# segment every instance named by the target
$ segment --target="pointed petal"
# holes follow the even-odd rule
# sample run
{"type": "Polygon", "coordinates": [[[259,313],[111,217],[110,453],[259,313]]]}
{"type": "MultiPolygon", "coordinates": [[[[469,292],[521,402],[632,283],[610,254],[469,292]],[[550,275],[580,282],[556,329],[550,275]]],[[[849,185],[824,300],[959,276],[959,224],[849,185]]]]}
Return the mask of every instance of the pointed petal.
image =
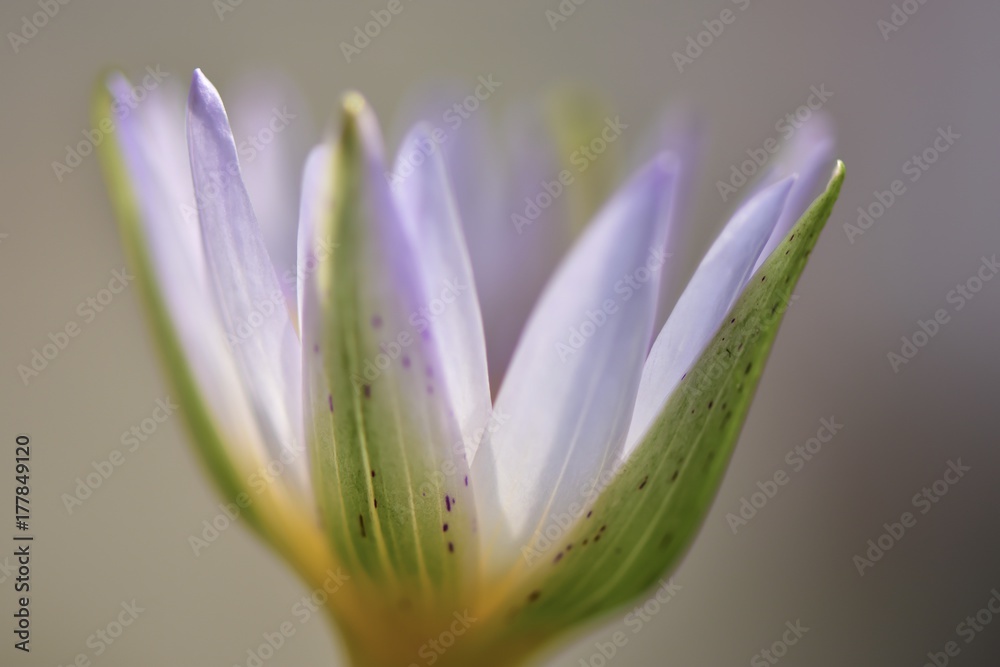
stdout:
{"type": "Polygon", "coordinates": [[[622,457],[628,457],[691,365],[701,354],[746,284],[756,261],[783,209],[795,178],[788,178],[754,195],[738,210],[705,256],[677,303],[651,349],[645,364],[625,447],[622,457]]]}
{"type": "Polygon", "coordinates": [[[550,516],[561,516],[584,501],[580,491],[615,453],[622,443],[652,329],[672,202],[675,165],[666,154],[641,169],[602,210],[555,275],[531,316],[497,400],[497,412],[511,417],[509,424],[491,434],[480,448],[473,469],[481,515],[484,548],[495,566],[509,565],[516,554],[543,526],[550,516]]]}
{"type": "Polygon", "coordinates": [[[472,461],[491,411],[491,401],[482,318],[458,213],[440,154],[426,148],[434,145],[429,125],[418,125],[403,142],[394,171],[400,178],[394,190],[403,222],[414,242],[415,269],[432,299],[426,316],[435,321],[435,343],[439,350],[443,388],[448,392],[464,441],[467,461],[472,461]],[[416,165],[411,157],[428,154],[425,163],[416,165]]]}
{"type": "Polygon", "coordinates": [[[829,175],[834,161],[835,135],[832,122],[828,116],[822,113],[818,113],[799,130],[792,142],[778,157],[774,172],[777,179],[797,174],[797,180],[789,194],[786,206],[755,266],[754,272],[760,267],[773,250],[777,247],[813,200],[829,175]]]}
{"type": "MultiPolygon", "coordinates": [[[[317,277],[324,311],[323,357],[333,402],[334,450],[317,461],[328,524],[341,530],[332,536],[335,548],[345,561],[356,563],[351,575],[394,587],[418,610],[451,603],[475,561],[477,545],[473,537],[473,503],[459,427],[442,374],[443,365],[437,344],[441,322],[426,315],[433,306],[422,274],[418,271],[415,245],[387,186],[377,123],[367,103],[357,93],[345,97],[343,126],[335,153],[332,216],[320,236],[335,247],[331,260],[322,266],[317,277]],[[337,521],[342,515],[350,520],[346,525],[337,521]]],[[[471,289],[471,285],[452,288],[452,292],[471,289]]]]}
{"type": "Polygon", "coordinates": [[[301,433],[300,399],[301,391],[299,342],[287,309],[286,303],[240,174],[236,147],[224,108],[216,90],[200,71],[195,70],[188,102],[188,139],[192,174],[209,279],[238,368],[264,436],[274,455],[286,457],[301,484],[308,485],[301,433]]]}

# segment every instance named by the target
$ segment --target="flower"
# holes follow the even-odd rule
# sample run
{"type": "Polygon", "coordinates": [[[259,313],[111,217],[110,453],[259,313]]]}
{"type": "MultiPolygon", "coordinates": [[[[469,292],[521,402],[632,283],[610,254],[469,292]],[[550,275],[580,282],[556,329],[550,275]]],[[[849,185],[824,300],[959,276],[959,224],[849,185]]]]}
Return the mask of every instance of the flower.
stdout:
{"type": "MultiPolygon", "coordinates": [[[[419,123],[404,139],[395,170],[386,169],[377,121],[364,99],[354,92],[344,96],[338,131],[311,151],[302,175],[294,271],[277,271],[242,176],[238,150],[219,94],[203,74],[195,71],[184,117],[166,90],[116,117],[116,131],[102,147],[102,162],[127,253],[145,298],[157,342],[198,450],[222,493],[323,599],[356,665],[517,665],[560,635],[643,594],[671,569],[692,540],[721,479],[792,288],[838,195],[844,169],[838,162],[828,188],[802,215],[818,179],[827,168],[832,144],[824,127],[802,132],[735,212],[690,278],[655,338],[662,276],[683,239],[678,213],[690,176],[683,134],[659,141],[677,152],[656,151],[598,211],[541,291],[493,397],[478,294],[494,294],[472,278],[491,274],[483,264],[483,236],[494,239],[492,262],[511,277],[540,270],[506,254],[520,222],[472,186],[453,191],[449,178],[465,184],[491,157],[480,153],[463,165],[461,146],[433,152],[434,127],[419,123]],[[477,239],[479,263],[470,261],[462,227],[477,239]]],[[[122,76],[113,74],[100,87],[93,112],[99,120],[123,109],[131,88],[122,76]]]]}

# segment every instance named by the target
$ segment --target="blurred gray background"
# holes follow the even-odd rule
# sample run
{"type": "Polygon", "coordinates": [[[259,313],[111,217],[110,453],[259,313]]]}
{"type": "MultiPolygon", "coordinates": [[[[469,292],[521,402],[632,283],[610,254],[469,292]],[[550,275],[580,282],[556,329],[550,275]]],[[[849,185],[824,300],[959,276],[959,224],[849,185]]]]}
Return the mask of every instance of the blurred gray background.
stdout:
{"type": "MultiPolygon", "coordinates": [[[[553,31],[545,15],[559,1],[453,2],[404,0],[404,11],[350,64],[337,46],[387,2],[230,1],[224,14],[211,0],[77,0],[65,5],[16,53],[9,34],[0,48],[0,89],[3,101],[0,244],[2,319],[0,499],[13,503],[13,438],[26,431],[33,440],[32,653],[27,657],[12,649],[13,575],[0,569],[0,665],[69,665],[82,652],[97,666],[246,666],[247,652],[289,617],[289,609],[306,591],[286,567],[243,528],[228,530],[197,558],[186,539],[217,512],[217,499],[198,468],[178,420],[167,420],[71,515],[61,499],[168,395],[134,291],[122,292],[26,388],[15,369],[77,314],[77,304],[104,287],[124,261],[94,156],[59,182],[50,167],[89,128],[89,93],[100,69],[114,64],[132,75],[157,64],[183,85],[199,66],[222,88],[261,68],[282,70],[298,83],[315,118],[325,122],[345,87],[364,91],[387,126],[415,83],[438,76],[473,85],[477,76],[492,73],[505,84],[496,109],[568,82],[599,90],[628,120],[647,124],[670,99],[687,99],[703,112],[710,133],[695,234],[706,244],[729,209],[713,187],[820,84],[834,94],[825,107],[836,121],[848,175],[843,195],[796,292],[725,483],[699,538],[673,579],[683,588],[608,664],[684,666],[770,664],[759,652],[780,639],[788,621],[810,629],[780,660],[781,665],[922,665],[951,640],[961,649],[949,664],[970,667],[1000,664],[1000,616],[972,633],[958,625],[981,610],[1000,586],[1000,455],[998,451],[1000,280],[989,281],[960,309],[947,296],[1000,250],[997,206],[1000,102],[1000,5],[993,0],[903,2],[915,14],[885,38],[878,22],[892,20],[893,2],[750,1],[676,2],[588,0],[553,31]],[[779,469],[791,480],[735,535],[725,517],[779,469]],[[894,372],[886,357],[941,307],[952,317],[909,363],[894,372]],[[897,178],[906,181],[907,191],[862,235],[850,242],[843,228],[897,178]],[[853,559],[907,510],[918,520],[880,560],[860,575],[853,559]],[[671,57],[727,7],[737,18],[681,73],[671,57]],[[902,167],[949,126],[961,137],[913,184],[902,167]],[[100,656],[87,639],[134,599],[145,610],[100,656]],[[924,515],[911,500],[957,460],[971,469],[924,515]],[[816,434],[824,417],[845,427],[798,471],[784,457],[816,434]]],[[[268,667],[339,664],[339,649],[325,622],[313,619],[265,663],[268,667]]],[[[551,662],[556,666],[599,665],[594,646],[624,627],[624,612],[591,629],[551,662]]],[[[2,32],[21,32],[23,18],[41,10],[35,0],[5,0],[0,11],[2,32]]],[[[12,563],[7,509],[0,535],[0,565],[12,563]]]]}

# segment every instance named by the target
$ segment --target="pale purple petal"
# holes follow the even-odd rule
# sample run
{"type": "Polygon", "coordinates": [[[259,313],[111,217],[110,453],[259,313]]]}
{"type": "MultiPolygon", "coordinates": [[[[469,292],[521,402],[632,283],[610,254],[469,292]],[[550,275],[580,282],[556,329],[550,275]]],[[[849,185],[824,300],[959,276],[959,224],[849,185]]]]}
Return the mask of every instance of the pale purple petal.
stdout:
{"type": "Polygon", "coordinates": [[[302,175],[297,234],[296,287],[298,314],[304,347],[308,320],[317,325],[320,321],[316,282],[318,273],[323,263],[330,259],[334,247],[320,243],[319,233],[321,217],[328,215],[331,202],[332,148],[326,143],[315,146],[309,153],[302,175]]]}
{"type": "Polygon", "coordinates": [[[589,501],[580,491],[616,453],[626,433],[643,362],[651,338],[659,288],[660,269],[667,260],[665,246],[675,183],[675,162],[664,154],[640,170],[601,210],[547,286],[526,327],[497,400],[497,412],[511,417],[508,423],[486,438],[472,464],[481,515],[484,550],[500,565],[546,527],[547,517],[572,512],[589,501]]]}
{"type": "Polygon", "coordinates": [[[471,267],[462,232],[461,224],[440,153],[428,148],[435,145],[430,125],[420,125],[411,132],[403,143],[396,162],[395,173],[400,178],[394,192],[404,223],[414,244],[415,267],[430,299],[425,317],[435,320],[435,340],[440,352],[443,381],[461,430],[468,460],[472,460],[491,410],[491,400],[482,319],[471,267]]]}
{"type": "Polygon", "coordinates": [[[188,102],[187,130],[193,180],[209,279],[242,378],[265,438],[275,454],[288,452],[300,483],[307,484],[301,434],[300,396],[301,390],[298,341],[274,267],[271,262],[240,173],[236,147],[224,108],[216,90],[200,71],[195,70],[188,102]]]}
{"type": "Polygon", "coordinates": [[[299,213],[297,249],[297,287],[301,341],[301,360],[304,434],[314,445],[311,452],[321,448],[332,449],[334,441],[333,414],[335,407],[323,363],[323,314],[318,285],[321,272],[327,270],[335,248],[320,238],[324,216],[328,216],[331,209],[332,169],[333,150],[327,143],[315,147],[310,153],[303,171],[299,213]]]}
{"type": "Polygon", "coordinates": [[[742,291],[752,273],[752,268],[781,214],[795,178],[788,178],[752,196],[729,221],[700,264],[657,338],[646,360],[625,447],[622,456],[627,457],[635,448],[683,376],[705,348],[742,291]]]}

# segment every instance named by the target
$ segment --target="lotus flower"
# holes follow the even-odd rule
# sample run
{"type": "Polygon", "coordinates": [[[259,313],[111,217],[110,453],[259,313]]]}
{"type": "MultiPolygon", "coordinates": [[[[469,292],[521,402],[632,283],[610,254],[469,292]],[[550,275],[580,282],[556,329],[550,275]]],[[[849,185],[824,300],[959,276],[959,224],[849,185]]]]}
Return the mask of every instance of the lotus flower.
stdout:
{"type": "MultiPolygon", "coordinates": [[[[165,89],[116,119],[116,131],[102,147],[102,162],[127,253],[145,299],[159,348],[202,460],[228,502],[239,504],[251,527],[318,590],[354,664],[375,667],[522,664],[568,632],[642,596],[679,563],[717,491],[790,294],[839,192],[844,167],[838,162],[826,191],[805,211],[819,178],[831,167],[828,132],[804,130],[752,189],[702,259],[660,329],[661,276],[677,262],[690,172],[684,134],[660,141],[652,155],[594,214],[540,292],[513,350],[490,369],[479,295],[497,295],[502,285],[477,286],[477,280],[551,272],[509,252],[536,230],[518,228],[515,213],[526,204],[482,197],[497,183],[469,183],[495,157],[458,144],[434,152],[434,127],[419,123],[404,139],[395,168],[387,168],[376,118],[356,92],[344,96],[337,130],[310,152],[301,181],[294,272],[277,270],[242,176],[237,146],[218,91],[196,70],[184,114],[165,89]],[[462,229],[479,245],[472,263],[462,229]]],[[[131,90],[121,75],[102,82],[94,117],[106,119],[131,90]]],[[[541,164],[521,163],[524,173],[536,173],[541,164]]],[[[486,321],[501,322],[504,313],[488,312],[486,321]]]]}

